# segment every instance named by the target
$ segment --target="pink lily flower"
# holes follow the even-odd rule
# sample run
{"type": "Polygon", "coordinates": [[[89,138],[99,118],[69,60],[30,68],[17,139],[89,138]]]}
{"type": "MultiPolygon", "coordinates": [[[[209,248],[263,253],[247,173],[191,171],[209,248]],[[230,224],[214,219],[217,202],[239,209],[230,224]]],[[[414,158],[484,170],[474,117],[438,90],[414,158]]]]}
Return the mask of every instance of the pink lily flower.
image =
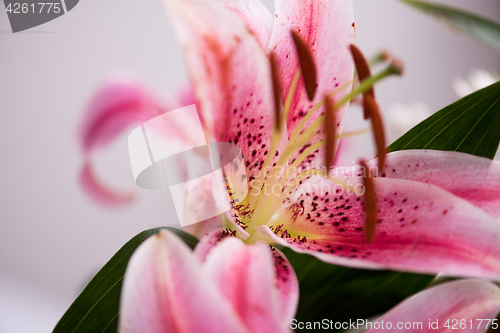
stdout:
{"type": "MultiPolygon", "coordinates": [[[[365,238],[367,197],[351,189],[362,188],[362,177],[366,171],[358,166],[347,168],[332,168],[335,180],[326,177],[317,169],[325,165],[324,97],[334,91],[333,100],[340,101],[350,90],[354,66],[348,46],[354,42],[354,24],[351,0],[312,1],[278,0],[274,17],[258,0],[213,1],[199,0],[165,0],[167,9],[183,49],[197,103],[206,133],[215,141],[236,143],[241,149],[246,163],[246,173],[234,170],[235,176],[246,176],[249,182],[250,195],[241,202],[232,202],[233,210],[226,216],[239,236],[248,243],[263,241],[289,247],[295,251],[310,254],[328,263],[360,268],[401,270],[493,279],[500,279],[500,163],[462,153],[418,150],[397,152],[387,155],[381,171],[371,177],[375,195],[370,203],[376,206],[376,225],[371,242],[365,238]],[[307,93],[291,31],[296,32],[309,48],[317,68],[315,97],[307,93]],[[276,61],[283,109],[280,127],[275,123],[273,89],[269,57],[272,52],[276,61]]],[[[340,138],[347,102],[334,110],[335,122],[329,125],[327,132],[340,138]]],[[[370,170],[377,167],[380,161],[374,160],[367,163],[370,170]]],[[[220,200],[206,191],[205,200],[220,200]]],[[[100,113],[109,113],[109,109],[101,108],[100,113]]]]}
{"type": "MultiPolygon", "coordinates": [[[[289,324],[295,313],[298,302],[298,282],[292,267],[280,251],[262,244],[246,245],[240,240],[234,237],[228,237],[214,247],[215,234],[210,235],[201,240],[194,253],[173,233],[163,230],[158,235],[150,237],[135,251],[128,264],[122,288],[119,323],[119,332],[181,332],[185,333],[212,332],[266,332],[273,333],[290,331],[289,324]]],[[[223,236],[232,235],[224,231],[223,236]]]]}
{"type": "Polygon", "coordinates": [[[478,280],[460,280],[439,285],[425,290],[405,300],[375,321],[367,325],[366,333],[383,332],[447,332],[451,331],[476,333],[485,332],[490,328],[497,329],[499,326],[498,319],[494,319],[500,311],[500,289],[496,285],[489,282],[478,280]]]}
{"type": "MultiPolygon", "coordinates": [[[[298,301],[298,281],[291,265],[279,250],[259,243],[247,246],[228,230],[215,230],[203,237],[193,252],[175,235],[164,229],[158,235],[150,237],[137,249],[129,261],[122,288],[119,323],[119,332],[232,332],[290,332],[291,329],[313,327],[314,323],[299,323],[294,317],[298,301]]],[[[445,332],[447,325],[469,332],[485,332],[488,328],[499,324],[492,320],[500,310],[500,289],[492,283],[479,280],[461,280],[443,284],[427,289],[404,301],[376,320],[359,320],[355,322],[370,332],[445,332]]]]}

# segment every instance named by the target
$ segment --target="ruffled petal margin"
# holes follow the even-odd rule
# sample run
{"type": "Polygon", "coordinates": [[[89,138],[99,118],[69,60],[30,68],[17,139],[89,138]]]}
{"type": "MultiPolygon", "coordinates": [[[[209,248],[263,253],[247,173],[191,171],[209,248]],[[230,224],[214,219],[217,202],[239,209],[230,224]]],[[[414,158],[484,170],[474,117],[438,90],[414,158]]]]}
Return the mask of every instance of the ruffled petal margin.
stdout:
{"type": "MultiPolygon", "coordinates": [[[[406,150],[391,153],[386,156],[386,165],[385,172],[377,175],[381,177],[412,180],[438,186],[470,202],[496,218],[500,218],[500,162],[468,154],[456,152],[425,150],[406,150]]],[[[377,159],[367,162],[371,166],[377,166],[377,159]]]]}
{"type": "Polygon", "coordinates": [[[460,280],[439,285],[423,291],[399,304],[381,317],[368,328],[367,333],[382,332],[449,332],[450,328],[462,332],[479,333],[486,332],[491,325],[491,320],[495,319],[500,309],[500,289],[492,283],[479,280],[460,280]]]}
{"type": "Polygon", "coordinates": [[[268,234],[279,244],[289,247],[297,252],[308,253],[328,263],[360,268],[387,269],[437,274],[441,272],[453,276],[476,277],[500,280],[500,222],[470,203],[436,186],[408,180],[383,178],[372,178],[376,191],[377,213],[377,221],[374,241],[367,242],[364,235],[365,225],[364,199],[358,169],[349,168],[354,174],[349,178],[343,178],[344,183],[349,181],[354,191],[343,190],[342,186],[323,179],[312,180],[298,189],[283,206],[278,219],[268,226],[260,226],[259,230],[268,234]]]}

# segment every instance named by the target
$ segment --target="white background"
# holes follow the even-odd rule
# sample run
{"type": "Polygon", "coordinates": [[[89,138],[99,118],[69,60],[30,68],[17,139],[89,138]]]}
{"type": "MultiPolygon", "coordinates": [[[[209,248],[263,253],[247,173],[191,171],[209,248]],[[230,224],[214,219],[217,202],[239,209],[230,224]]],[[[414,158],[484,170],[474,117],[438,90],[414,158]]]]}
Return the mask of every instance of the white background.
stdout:
{"type": "MultiPolygon", "coordinates": [[[[165,102],[186,79],[180,51],[167,20],[160,0],[82,0],[72,11],[58,19],[25,32],[12,35],[3,6],[0,10],[0,287],[0,332],[49,332],[89,279],[126,241],[145,228],[179,224],[168,191],[151,191],[135,188],[129,164],[125,133],[111,148],[97,155],[98,172],[111,184],[121,189],[135,189],[138,199],[133,205],[119,209],[105,209],[88,199],[79,186],[77,178],[82,158],[76,137],[76,130],[86,102],[104,80],[117,73],[128,73],[142,80],[165,102]]],[[[500,54],[465,37],[458,35],[395,0],[354,0],[359,47],[369,56],[383,48],[401,57],[406,65],[406,73],[402,79],[391,78],[377,87],[377,95],[383,110],[396,103],[411,103],[420,100],[436,110],[454,101],[456,97],[451,87],[452,78],[467,75],[472,68],[500,68],[500,54]]],[[[469,9],[500,21],[500,2],[496,0],[449,0],[444,2],[469,9]]]]}

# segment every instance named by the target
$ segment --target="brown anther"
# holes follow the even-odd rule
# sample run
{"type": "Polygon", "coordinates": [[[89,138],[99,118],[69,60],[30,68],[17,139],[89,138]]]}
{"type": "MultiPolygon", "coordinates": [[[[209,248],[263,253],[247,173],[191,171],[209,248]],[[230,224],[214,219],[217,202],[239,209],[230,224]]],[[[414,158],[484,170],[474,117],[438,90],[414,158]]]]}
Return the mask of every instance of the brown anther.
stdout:
{"type": "Polygon", "coordinates": [[[376,145],[377,152],[378,158],[378,171],[382,172],[385,166],[386,147],[385,132],[378,104],[372,96],[364,96],[364,106],[367,110],[367,113],[370,114],[370,118],[372,125],[373,132],[376,145]]]}
{"type": "Polygon", "coordinates": [[[388,60],[392,59],[392,57],[391,53],[387,50],[383,50],[380,54],[380,58],[384,61],[388,61],[388,60]]]}
{"type": "Polygon", "coordinates": [[[387,50],[383,50],[379,52],[374,58],[370,59],[369,64],[372,66],[377,65],[377,64],[391,60],[393,57],[391,53],[387,50]]]}
{"type": "Polygon", "coordinates": [[[337,146],[336,129],[337,128],[336,123],[336,114],[335,116],[336,110],[334,104],[330,98],[327,96],[325,97],[326,113],[325,121],[326,137],[326,169],[329,170],[333,162],[335,155],[335,151],[337,146]]]}
{"type": "MultiPolygon", "coordinates": [[[[378,164],[379,172],[382,172],[385,165],[386,146],[385,133],[379,107],[375,99],[373,87],[363,94],[363,101],[364,119],[371,119],[372,126],[377,149],[378,159],[378,164]]],[[[350,47],[358,73],[359,80],[362,81],[371,75],[369,65],[365,58],[357,47],[352,44],[350,47]]],[[[393,58],[390,67],[396,75],[402,73],[403,67],[402,62],[393,58]]]]}
{"type": "Polygon", "coordinates": [[[301,36],[296,32],[292,30],[292,35],[296,48],[299,60],[302,73],[304,79],[305,87],[309,100],[312,101],[314,97],[316,91],[317,85],[317,76],[316,67],[313,58],[312,53],[310,48],[301,36]]]}
{"type": "Polygon", "coordinates": [[[364,179],[364,185],[365,193],[364,191],[365,201],[365,206],[364,204],[365,212],[365,238],[367,242],[372,242],[374,238],[375,234],[376,218],[376,202],[375,191],[373,181],[371,174],[364,161],[360,161],[361,166],[364,168],[366,175],[364,179]]]}
{"type": "Polygon", "coordinates": [[[280,129],[281,104],[280,89],[279,74],[275,54],[271,52],[270,59],[272,79],[273,86],[274,100],[275,121],[274,125],[276,130],[279,131],[280,129]]]}
{"type": "MultiPolygon", "coordinates": [[[[351,44],[350,48],[355,64],[358,76],[360,82],[367,78],[371,76],[371,71],[368,62],[359,49],[355,45],[351,44]]],[[[371,88],[367,91],[363,95],[364,100],[366,96],[370,96],[374,99],[375,97],[373,88],[371,88]]],[[[368,119],[370,116],[370,114],[366,113],[370,110],[364,104],[364,119],[368,119]]],[[[362,103],[365,104],[365,102],[362,103]]]]}
{"type": "Polygon", "coordinates": [[[402,61],[401,60],[397,58],[393,58],[390,64],[390,68],[394,71],[395,74],[400,75],[402,74],[404,70],[404,66],[402,61]]]}

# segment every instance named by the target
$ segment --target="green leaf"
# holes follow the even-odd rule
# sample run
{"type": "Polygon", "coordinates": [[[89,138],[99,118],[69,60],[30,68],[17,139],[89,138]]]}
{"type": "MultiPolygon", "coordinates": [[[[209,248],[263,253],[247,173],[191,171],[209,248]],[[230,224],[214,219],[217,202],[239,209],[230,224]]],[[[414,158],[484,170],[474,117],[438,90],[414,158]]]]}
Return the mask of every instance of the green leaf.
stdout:
{"type": "Polygon", "coordinates": [[[417,1],[413,0],[400,0],[403,2],[433,16],[439,20],[455,28],[500,51],[500,27],[499,23],[493,21],[483,17],[475,15],[471,13],[450,7],[428,2],[417,1]]]}
{"type": "Polygon", "coordinates": [[[167,229],[178,235],[189,247],[194,248],[198,241],[195,237],[181,230],[173,228],[166,227],[146,230],[137,235],[125,244],[101,269],[88,284],[62,317],[54,329],[53,333],[62,332],[66,333],[81,332],[91,332],[95,333],[104,332],[108,333],[117,331],[117,327],[119,310],[119,301],[122,282],[127,264],[133,252],[144,240],[157,233],[162,229],[167,229]]]}
{"type": "Polygon", "coordinates": [[[422,290],[433,280],[435,276],[388,271],[363,270],[337,266],[325,263],[311,256],[297,253],[289,249],[282,250],[294,268],[299,281],[300,295],[300,301],[296,317],[297,321],[321,321],[325,318],[334,322],[341,322],[360,319],[366,319],[385,312],[406,298],[422,290]]]}
{"type": "Polygon", "coordinates": [[[413,149],[427,149],[463,152],[492,159],[495,155],[500,142],[500,81],[492,85],[465,97],[437,112],[411,129],[388,147],[389,151],[413,149]]]}

